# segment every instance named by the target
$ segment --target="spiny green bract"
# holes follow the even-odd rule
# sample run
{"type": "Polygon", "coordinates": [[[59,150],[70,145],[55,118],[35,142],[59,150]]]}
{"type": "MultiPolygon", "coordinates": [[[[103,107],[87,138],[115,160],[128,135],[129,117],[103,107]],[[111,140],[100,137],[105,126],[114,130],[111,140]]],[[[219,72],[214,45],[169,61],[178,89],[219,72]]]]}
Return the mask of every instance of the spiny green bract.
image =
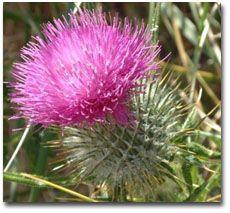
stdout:
{"type": "Polygon", "coordinates": [[[179,148],[173,141],[181,131],[182,122],[181,118],[188,108],[183,103],[178,93],[178,84],[170,87],[168,76],[165,79],[150,83],[142,82],[147,84],[146,94],[140,94],[135,96],[132,102],[132,107],[136,117],[136,122],[130,127],[124,127],[113,124],[100,124],[90,127],[81,129],[72,127],[65,128],[65,136],[61,146],[57,148],[57,159],[53,161],[55,166],[54,170],[60,171],[64,171],[67,176],[71,174],[79,181],[90,181],[90,183],[100,184],[105,183],[110,193],[112,199],[122,200],[128,197],[146,197],[150,198],[154,195],[154,191],[164,182],[176,180],[175,173],[169,164],[173,159],[179,148]]]}

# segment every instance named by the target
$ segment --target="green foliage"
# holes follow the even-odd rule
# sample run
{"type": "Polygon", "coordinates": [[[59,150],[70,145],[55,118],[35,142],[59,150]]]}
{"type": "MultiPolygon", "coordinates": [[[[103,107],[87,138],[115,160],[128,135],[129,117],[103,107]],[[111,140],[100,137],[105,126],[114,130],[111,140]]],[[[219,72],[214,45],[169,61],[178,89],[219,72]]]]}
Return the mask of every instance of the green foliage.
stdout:
{"type": "Polygon", "coordinates": [[[187,184],[187,187],[190,193],[191,193],[191,192],[193,188],[192,183],[193,183],[192,180],[191,169],[192,165],[189,161],[185,161],[182,166],[182,170],[183,176],[187,184]]]}
{"type": "Polygon", "coordinates": [[[205,147],[195,142],[189,142],[187,146],[189,150],[193,152],[197,155],[201,157],[206,157],[210,159],[220,159],[221,157],[221,153],[217,151],[215,151],[208,149],[205,147]]]}
{"type": "Polygon", "coordinates": [[[39,188],[47,188],[48,186],[46,185],[33,180],[26,177],[25,177],[19,173],[5,172],[4,171],[3,177],[5,181],[9,181],[19,183],[27,186],[39,188]]]}

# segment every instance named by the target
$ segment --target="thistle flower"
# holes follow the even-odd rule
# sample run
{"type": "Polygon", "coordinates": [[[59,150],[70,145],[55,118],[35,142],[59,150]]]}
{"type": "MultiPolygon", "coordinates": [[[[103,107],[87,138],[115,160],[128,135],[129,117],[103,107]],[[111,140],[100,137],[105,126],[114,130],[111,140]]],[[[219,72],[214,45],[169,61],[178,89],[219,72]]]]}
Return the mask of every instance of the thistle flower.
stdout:
{"type": "Polygon", "coordinates": [[[155,70],[159,67],[155,60],[160,51],[160,47],[151,45],[151,31],[143,24],[133,23],[126,18],[122,21],[116,16],[111,16],[107,19],[106,14],[99,11],[80,10],[77,15],[69,14],[69,22],[65,19],[55,19],[53,24],[49,23],[44,26],[43,31],[44,39],[37,36],[21,50],[21,62],[15,63],[13,72],[14,82],[10,84],[13,89],[11,96],[11,102],[15,104],[18,112],[17,117],[23,117],[27,119],[30,124],[57,125],[65,126],[68,125],[80,124],[85,122],[89,124],[105,121],[107,117],[111,117],[118,123],[126,124],[129,119],[130,111],[128,106],[135,90],[133,89],[141,86],[138,82],[150,73],[151,70],[155,70]]]}
{"type": "MultiPolygon", "coordinates": [[[[155,200],[156,192],[163,184],[170,185],[172,194],[168,194],[170,198],[174,193],[181,190],[176,178],[176,173],[171,165],[171,162],[176,163],[182,154],[178,145],[178,140],[180,146],[185,140],[186,134],[183,130],[183,120],[185,115],[185,121],[188,108],[183,102],[182,98],[178,94],[178,88],[181,83],[176,81],[171,86],[172,76],[160,79],[155,82],[147,82],[146,94],[137,94],[132,100],[132,108],[138,117],[137,122],[131,126],[123,126],[115,124],[104,123],[82,128],[68,127],[64,128],[64,138],[59,145],[55,140],[46,143],[53,148],[56,157],[52,158],[50,162],[56,175],[60,174],[70,184],[77,184],[83,181],[87,183],[98,185],[105,185],[108,192],[108,197],[118,201],[123,201],[130,197],[143,198],[151,200],[155,200]]],[[[182,160],[186,157],[182,156],[182,160]]]]}

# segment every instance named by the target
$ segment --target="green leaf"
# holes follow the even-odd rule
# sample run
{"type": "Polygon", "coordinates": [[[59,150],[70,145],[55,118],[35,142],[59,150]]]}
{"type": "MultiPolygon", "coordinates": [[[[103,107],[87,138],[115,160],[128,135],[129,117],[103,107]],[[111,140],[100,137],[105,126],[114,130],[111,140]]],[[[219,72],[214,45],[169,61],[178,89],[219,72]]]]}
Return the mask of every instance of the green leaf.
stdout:
{"type": "Polygon", "coordinates": [[[173,168],[167,163],[162,161],[160,164],[162,165],[160,166],[162,166],[169,172],[174,175],[176,175],[176,174],[173,168]]]}
{"type": "Polygon", "coordinates": [[[187,143],[187,146],[189,150],[197,154],[198,156],[203,157],[207,157],[213,159],[219,159],[221,158],[221,154],[220,152],[211,150],[207,148],[200,144],[193,142],[189,142],[191,143],[187,143]]]}
{"type": "Polygon", "coordinates": [[[25,177],[19,173],[8,172],[4,172],[4,173],[3,177],[4,181],[14,182],[25,185],[32,187],[43,188],[47,188],[48,186],[44,184],[33,180],[26,177],[25,177]]]}
{"type": "Polygon", "coordinates": [[[194,190],[194,192],[183,202],[195,202],[200,195],[203,191],[205,188],[207,184],[208,183],[203,183],[203,184],[199,186],[199,187],[194,190]]]}
{"type": "Polygon", "coordinates": [[[184,123],[183,124],[182,129],[190,128],[190,127],[194,126],[195,123],[197,119],[196,120],[197,116],[197,111],[195,107],[193,107],[191,111],[189,113],[184,123]]]}
{"type": "Polygon", "coordinates": [[[220,170],[220,166],[219,165],[216,171],[209,179],[205,188],[205,190],[203,190],[200,194],[199,198],[196,200],[202,202],[206,201],[206,199],[208,195],[208,194],[212,189],[213,188],[217,186],[217,185],[221,185],[220,175],[221,176],[220,170]]]}
{"type": "Polygon", "coordinates": [[[198,136],[203,136],[210,139],[211,140],[220,148],[222,140],[221,138],[221,134],[219,133],[208,132],[199,130],[195,131],[191,134],[198,136]]]}
{"type": "Polygon", "coordinates": [[[214,186],[217,181],[220,185],[220,182],[218,182],[220,177],[220,167],[219,165],[215,173],[209,178],[207,182],[205,182],[199,186],[199,187],[195,189],[191,195],[184,201],[187,202],[196,202],[194,201],[201,202],[205,202],[206,200],[207,195],[214,186]]]}
{"type": "Polygon", "coordinates": [[[193,189],[193,185],[191,173],[192,164],[187,161],[185,161],[182,166],[182,173],[185,180],[187,184],[188,185],[186,185],[190,193],[191,193],[193,189]]]}

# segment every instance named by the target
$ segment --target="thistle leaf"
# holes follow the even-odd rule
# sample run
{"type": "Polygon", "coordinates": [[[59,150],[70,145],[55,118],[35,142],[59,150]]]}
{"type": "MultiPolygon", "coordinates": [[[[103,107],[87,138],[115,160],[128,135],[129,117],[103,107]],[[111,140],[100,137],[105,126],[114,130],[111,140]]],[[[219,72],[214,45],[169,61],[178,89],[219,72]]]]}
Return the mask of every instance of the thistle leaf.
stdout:
{"type": "Polygon", "coordinates": [[[191,171],[192,165],[187,161],[185,161],[182,166],[182,173],[185,180],[187,184],[188,185],[186,185],[189,191],[190,194],[193,189],[193,184],[192,180],[191,171]]]}

